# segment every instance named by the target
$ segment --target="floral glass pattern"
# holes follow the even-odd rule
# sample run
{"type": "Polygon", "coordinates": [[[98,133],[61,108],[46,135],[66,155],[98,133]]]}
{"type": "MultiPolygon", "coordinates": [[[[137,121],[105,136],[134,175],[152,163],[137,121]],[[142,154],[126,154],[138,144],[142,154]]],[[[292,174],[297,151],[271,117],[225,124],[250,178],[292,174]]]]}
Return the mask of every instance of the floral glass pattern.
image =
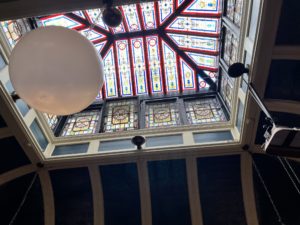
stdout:
{"type": "Polygon", "coordinates": [[[162,103],[150,103],[146,104],[145,119],[145,124],[146,128],[167,127],[172,126],[176,126],[181,124],[178,106],[176,102],[166,102],[162,103]]]}
{"type": "Polygon", "coordinates": [[[88,111],[74,114],[68,117],[62,132],[61,136],[71,136],[89,134],[93,134],[97,132],[98,132],[100,124],[99,122],[100,116],[100,112],[95,110],[91,111],[88,111]]]}
{"type": "Polygon", "coordinates": [[[202,124],[209,123],[222,122],[226,121],[226,118],[221,106],[220,102],[215,98],[203,98],[205,99],[193,100],[189,100],[185,101],[185,105],[188,122],[191,124],[202,124]]]}
{"type": "Polygon", "coordinates": [[[115,132],[120,131],[133,130],[138,128],[138,114],[137,101],[135,100],[126,100],[122,101],[116,101],[108,102],[106,105],[106,111],[104,121],[104,132],[115,132]]]}

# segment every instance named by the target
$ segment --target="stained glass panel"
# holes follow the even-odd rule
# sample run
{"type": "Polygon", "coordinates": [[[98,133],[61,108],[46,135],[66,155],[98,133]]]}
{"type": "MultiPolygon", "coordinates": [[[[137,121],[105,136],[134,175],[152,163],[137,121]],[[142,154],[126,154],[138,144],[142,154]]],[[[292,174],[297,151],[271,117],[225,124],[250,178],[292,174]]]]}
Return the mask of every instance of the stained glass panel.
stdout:
{"type": "Polygon", "coordinates": [[[149,68],[150,72],[151,82],[152,93],[162,93],[163,90],[162,85],[162,76],[160,60],[161,55],[160,57],[159,45],[158,41],[159,41],[157,36],[150,36],[146,38],[147,46],[148,57],[149,63],[149,68]]]}
{"type": "Polygon", "coordinates": [[[145,119],[145,123],[146,128],[167,127],[173,126],[177,126],[181,124],[178,107],[177,103],[173,102],[166,102],[164,103],[150,103],[146,104],[145,119]]]}
{"type": "Polygon", "coordinates": [[[104,42],[100,42],[96,44],[94,44],[94,46],[99,54],[100,54],[107,41],[102,41],[104,42]]]}
{"type": "Polygon", "coordinates": [[[215,52],[219,51],[219,42],[217,38],[213,38],[205,37],[190,35],[178,34],[168,33],[168,35],[176,44],[176,45],[182,49],[201,51],[204,51],[215,52]]]}
{"type": "Polygon", "coordinates": [[[44,113],[44,115],[50,128],[53,130],[54,130],[58,122],[58,117],[55,115],[44,113]]]}
{"type": "Polygon", "coordinates": [[[146,30],[151,29],[155,29],[157,26],[156,22],[154,2],[149,2],[145,3],[141,3],[140,5],[142,10],[143,23],[144,27],[146,30]]]}
{"type": "Polygon", "coordinates": [[[243,0],[236,0],[235,7],[234,22],[236,25],[240,26],[241,24],[242,13],[243,7],[243,0]]]}
{"type": "Polygon", "coordinates": [[[194,0],[184,11],[184,13],[200,14],[207,13],[212,14],[216,14],[220,13],[221,9],[221,5],[220,1],[222,0],[194,0]]]}
{"type": "Polygon", "coordinates": [[[232,105],[233,91],[233,82],[232,78],[231,78],[224,72],[222,72],[221,89],[221,94],[225,102],[229,109],[230,110],[232,105]]]}
{"type": "Polygon", "coordinates": [[[216,82],[218,77],[218,73],[217,72],[213,72],[204,70],[203,72],[211,78],[213,82],[216,82]]]}
{"type": "Polygon", "coordinates": [[[98,132],[100,124],[99,125],[100,113],[101,112],[94,110],[90,111],[88,111],[74,114],[68,117],[62,132],[61,136],[71,136],[89,134],[93,134],[97,132],[98,132]]]}
{"type": "Polygon", "coordinates": [[[215,98],[209,98],[205,99],[201,99],[185,101],[185,106],[188,122],[191,124],[201,124],[208,123],[223,122],[227,120],[223,111],[221,105],[217,99],[215,98]]]}
{"type": "Polygon", "coordinates": [[[178,0],[176,1],[177,5],[177,9],[185,0],[178,0]]]}
{"type": "Polygon", "coordinates": [[[239,41],[238,40],[232,32],[228,29],[226,29],[225,41],[224,46],[224,53],[223,58],[224,60],[228,66],[236,62],[237,62],[237,58],[239,41]]]}
{"type": "Polygon", "coordinates": [[[137,38],[131,40],[131,46],[133,58],[133,67],[135,80],[136,86],[136,93],[139,95],[148,93],[147,86],[146,69],[145,65],[144,46],[143,38],[137,38]]]}
{"type": "Polygon", "coordinates": [[[196,84],[195,77],[195,73],[193,69],[182,59],[180,57],[180,64],[181,72],[183,87],[183,91],[188,91],[197,89],[196,88],[195,82],[196,84]]]}
{"type": "Polygon", "coordinates": [[[122,10],[124,11],[124,14],[127,25],[130,32],[134,31],[138,31],[141,30],[140,22],[139,19],[137,9],[137,5],[135,4],[131,4],[133,5],[126,5],[122,6],[122,10]]]}
{"type": "Polygon", "coordinates": [[[209,90],[210,86],[201,76],[202,75],[198,75],[199,91],[201,92],[205,91],[205,92],[209,90]]]}
{"type": "Polygon", "coordinates": [[[119,40],[121,41],[116,41],[118,69],[120,82],[121,88],[121,95],[124,96],[131,96],[132,94],[132,84],[130,67],[129,54],[129,48],[128,41],[126,40],[119,40]]]}
{"type": "Polygon", "coordinates": [[[1,22],[1,24],[2,28],[10,46],[12,47],[16,46],[15,45],[21,37],[22,35],[22,27],[20,27],[15,21],[9,20],[11,21],[5,21],[1,22]]]}
{"type": "Polygon", "coordinates": [[[66,27],[70,29],[74,29],[82,27],[82,24],[68,17],[63,15],[58,15],[60,16],[52,16],[40,19],[44,27],[45,26],[61,26],[66,27]]]}
{"type": "Polygon", "coordinates": [[[138,128],[138,124],[137,101],[135,100],[128,100],[124,101],[120,101],[108,102],[106,105],[106,110],[104,122],[104,132],[113,132],[120,131],[133,130],[138,128]]]}
{"type": "Polygon", "coordinates": [[[176,55],[175,51],[173,51],[169,45],[168,45],[163,41],[162,41],[164,66],[165,77],[166,77],[167,92],[176,91],[180,90],[179,89],[178,80],[178,73],[176,55]]]}
{"type": "Polygon", "coordinates": [[[107,98],[118,97],[117,87],[116,74],[115,63],[114,58],[113,47],[111,47],[108,52],[106,56],[103,59],[104,72],[105,84],[106,96],[107,98]]]}
{"type": "Polygon", "coordinates": [[[218,58],[216,56],[212,56],[198,53],[188,52],[187,51],[187,55],[200,67],[205,68],[212,68],[216,69],[218,66],[218,58]]]}
{"type": "Polygon", "coordinates": [[[174,7],[173,6],[173,0],[160,0],[159,2],[158,0],[159,10],[159,16],[160,24],[164,23],[166,20],[173,12],[174,7]]]}
{"type": "Polygon", "coordinates": [[[71,12],[74,14],[84,19],[85,19],[85,17],[82,11],[73,11],[75,12],[71,12]]]}
{"type": "Polygon", "coordinates": [[[241,23],[243,7],[243,0],[228,0],[227,3],[227,11],[226,16],[233,22],[238,26],[240,27],[241,23]]]}
{"type": "Polygon", "coordinates": [[[234,19],[234,12],[235,4],[235,0],[227,0],[227,10],[226,15],[229,19],[233,21],[234,19]]]}
{"type": "Polygon", "coordinates": [[[109,31],[108,26],[103,22],[102,18],[102,14],[101,9],[89,9],[91,10],[86,10],[86,12],[89,17],[89,18],[93,24],[95,24],[101,28],[106,30],[109,31]]]}
{"type": "Polygon", "coordinates": [[[88,28],[88,29],[81,30],[80,33],[84,36],[91,41],[94,41],[100,39],[107,37],[106,36],[92,29],[88,28]]]}
{"type": "Polygon", "coordinates": [[[181,124],[179,113],[178,104],[174,102],[165,102],[163,103],[150,103],[146,104],[145,117],[145,127],[148,128],[167,127],[172,126],[176,126],[181,124]]]}
{"type": "Polygon", "coordinates": [[[168,27],[167,29],[171,31],[172,30],[186,32],[200,33],[217,34],[220,32],[220,20],[218,19],[208,18],[190,17],[186,17],[178,16],[168,27]]]}
{"type": "Polygon", "coordinates": [[[118,33],[125,33],[126,32],[123,21],[120,25],[114,28],[112,28],[113,33],[117,34],[118,33]]]}

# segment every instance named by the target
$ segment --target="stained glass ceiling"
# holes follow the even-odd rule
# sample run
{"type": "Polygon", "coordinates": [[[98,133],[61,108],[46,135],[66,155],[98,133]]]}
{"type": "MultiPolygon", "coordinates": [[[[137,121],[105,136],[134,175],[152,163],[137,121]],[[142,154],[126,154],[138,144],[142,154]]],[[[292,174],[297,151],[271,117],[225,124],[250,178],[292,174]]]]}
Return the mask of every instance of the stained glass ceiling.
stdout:
{"type": "Polygon", "coordinates": [[[164,0],[162,1],[136,4],[119,7],[123,15],[123,20],[120,26],[113,28],[106,26],[102,20],[100,9],[87,10],[41,17],[38,18],[40,26],[60,25],[76,30],[89,39],[103,58],[105,82],[103,88],[96,99],[102,99],[141,95],[159,95],[182,94],[188,93],[216,91],[217,86],[220,30],[222,7],[221,0],[164,0]]]}

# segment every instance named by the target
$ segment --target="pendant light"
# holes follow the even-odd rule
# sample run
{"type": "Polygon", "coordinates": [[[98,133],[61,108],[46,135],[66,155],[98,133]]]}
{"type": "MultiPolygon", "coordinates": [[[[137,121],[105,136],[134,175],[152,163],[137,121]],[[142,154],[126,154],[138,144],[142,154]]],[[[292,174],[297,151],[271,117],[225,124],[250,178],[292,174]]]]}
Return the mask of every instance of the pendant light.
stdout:
{"type": "Polygon", "coordinates": [[[56,26],[48,26],[39,28],[28,33],[19,41],[12,51],[9,62],[9,73],[11,82],[17,93],[28,105],[37,110],[43,112],[56,115],[69,115],[81,111],[92,103],[98,94],[103,84],[103,69],[102,60],[91,42],[78,32],[67,28],[56,26]]]}

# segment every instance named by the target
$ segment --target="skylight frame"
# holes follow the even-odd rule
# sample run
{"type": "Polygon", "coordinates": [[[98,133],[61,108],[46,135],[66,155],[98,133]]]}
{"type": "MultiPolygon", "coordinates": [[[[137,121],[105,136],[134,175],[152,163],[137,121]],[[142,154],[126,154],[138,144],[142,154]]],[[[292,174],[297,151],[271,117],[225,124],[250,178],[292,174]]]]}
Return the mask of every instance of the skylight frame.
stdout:
{"type": "MultiPolygon", "coordinates": [[[[169,132],[167,128],[159,128],[160,132],[158,133],[162,133],[166,132],[171,134],[175,132],[184,132],[189,130],[193,132],[197,130],[201,130],[201,132],[209,131],[209,125],[208,127],[202,126],[198,126],[194,125],[193,127],[183,126],[181,130],[181,127],[177,127],[177,129],[170,131],[169,132]]],[[[109,136],[106,136],[102,134],[98,134],[92,137],[84,137],[85,140],[96,141],[96,139],[103,138],[103,139],[108,140],[116,138],[120,136],[123,137],[130,136],[136,134],[133,132],[129,132],[125,134],[119,133],[117,133],[114,137],[113,135],[109,136]]],[[[234,106],[232,114],[233,113],[234,120],[229,121],[227,124],[212,126],[213,130],[217,130],[232,129],[232,126],[234,126],[235,114],[237,114],[233,111],[237,111],[236,110],[234,106]]],[[[52,143],[55,143],[53,144],[72,143],[80,143],[83,141],[81,137],[77,138],[78,137],[73,137],[68,140],[59,139],[54,137],[54,139],[58,139],[52,143]]],[[[237,82],[236,81],[234,87],[235,91],[234,92],[239,89],[237,82]]],[[[144,130],[143,130],[139,132],[142,132],[146,134],[155,134],[144,130]]],[[[39,115],[39,122],[42,123],[43,117],[39,115]]],[[[49,134],[47,134],[47,139],[49,134]]],[[[241,51],[239,54],[241,55],[241,51]]],[[[238,136],[233,135],[236,137],[238,136]]]]}

